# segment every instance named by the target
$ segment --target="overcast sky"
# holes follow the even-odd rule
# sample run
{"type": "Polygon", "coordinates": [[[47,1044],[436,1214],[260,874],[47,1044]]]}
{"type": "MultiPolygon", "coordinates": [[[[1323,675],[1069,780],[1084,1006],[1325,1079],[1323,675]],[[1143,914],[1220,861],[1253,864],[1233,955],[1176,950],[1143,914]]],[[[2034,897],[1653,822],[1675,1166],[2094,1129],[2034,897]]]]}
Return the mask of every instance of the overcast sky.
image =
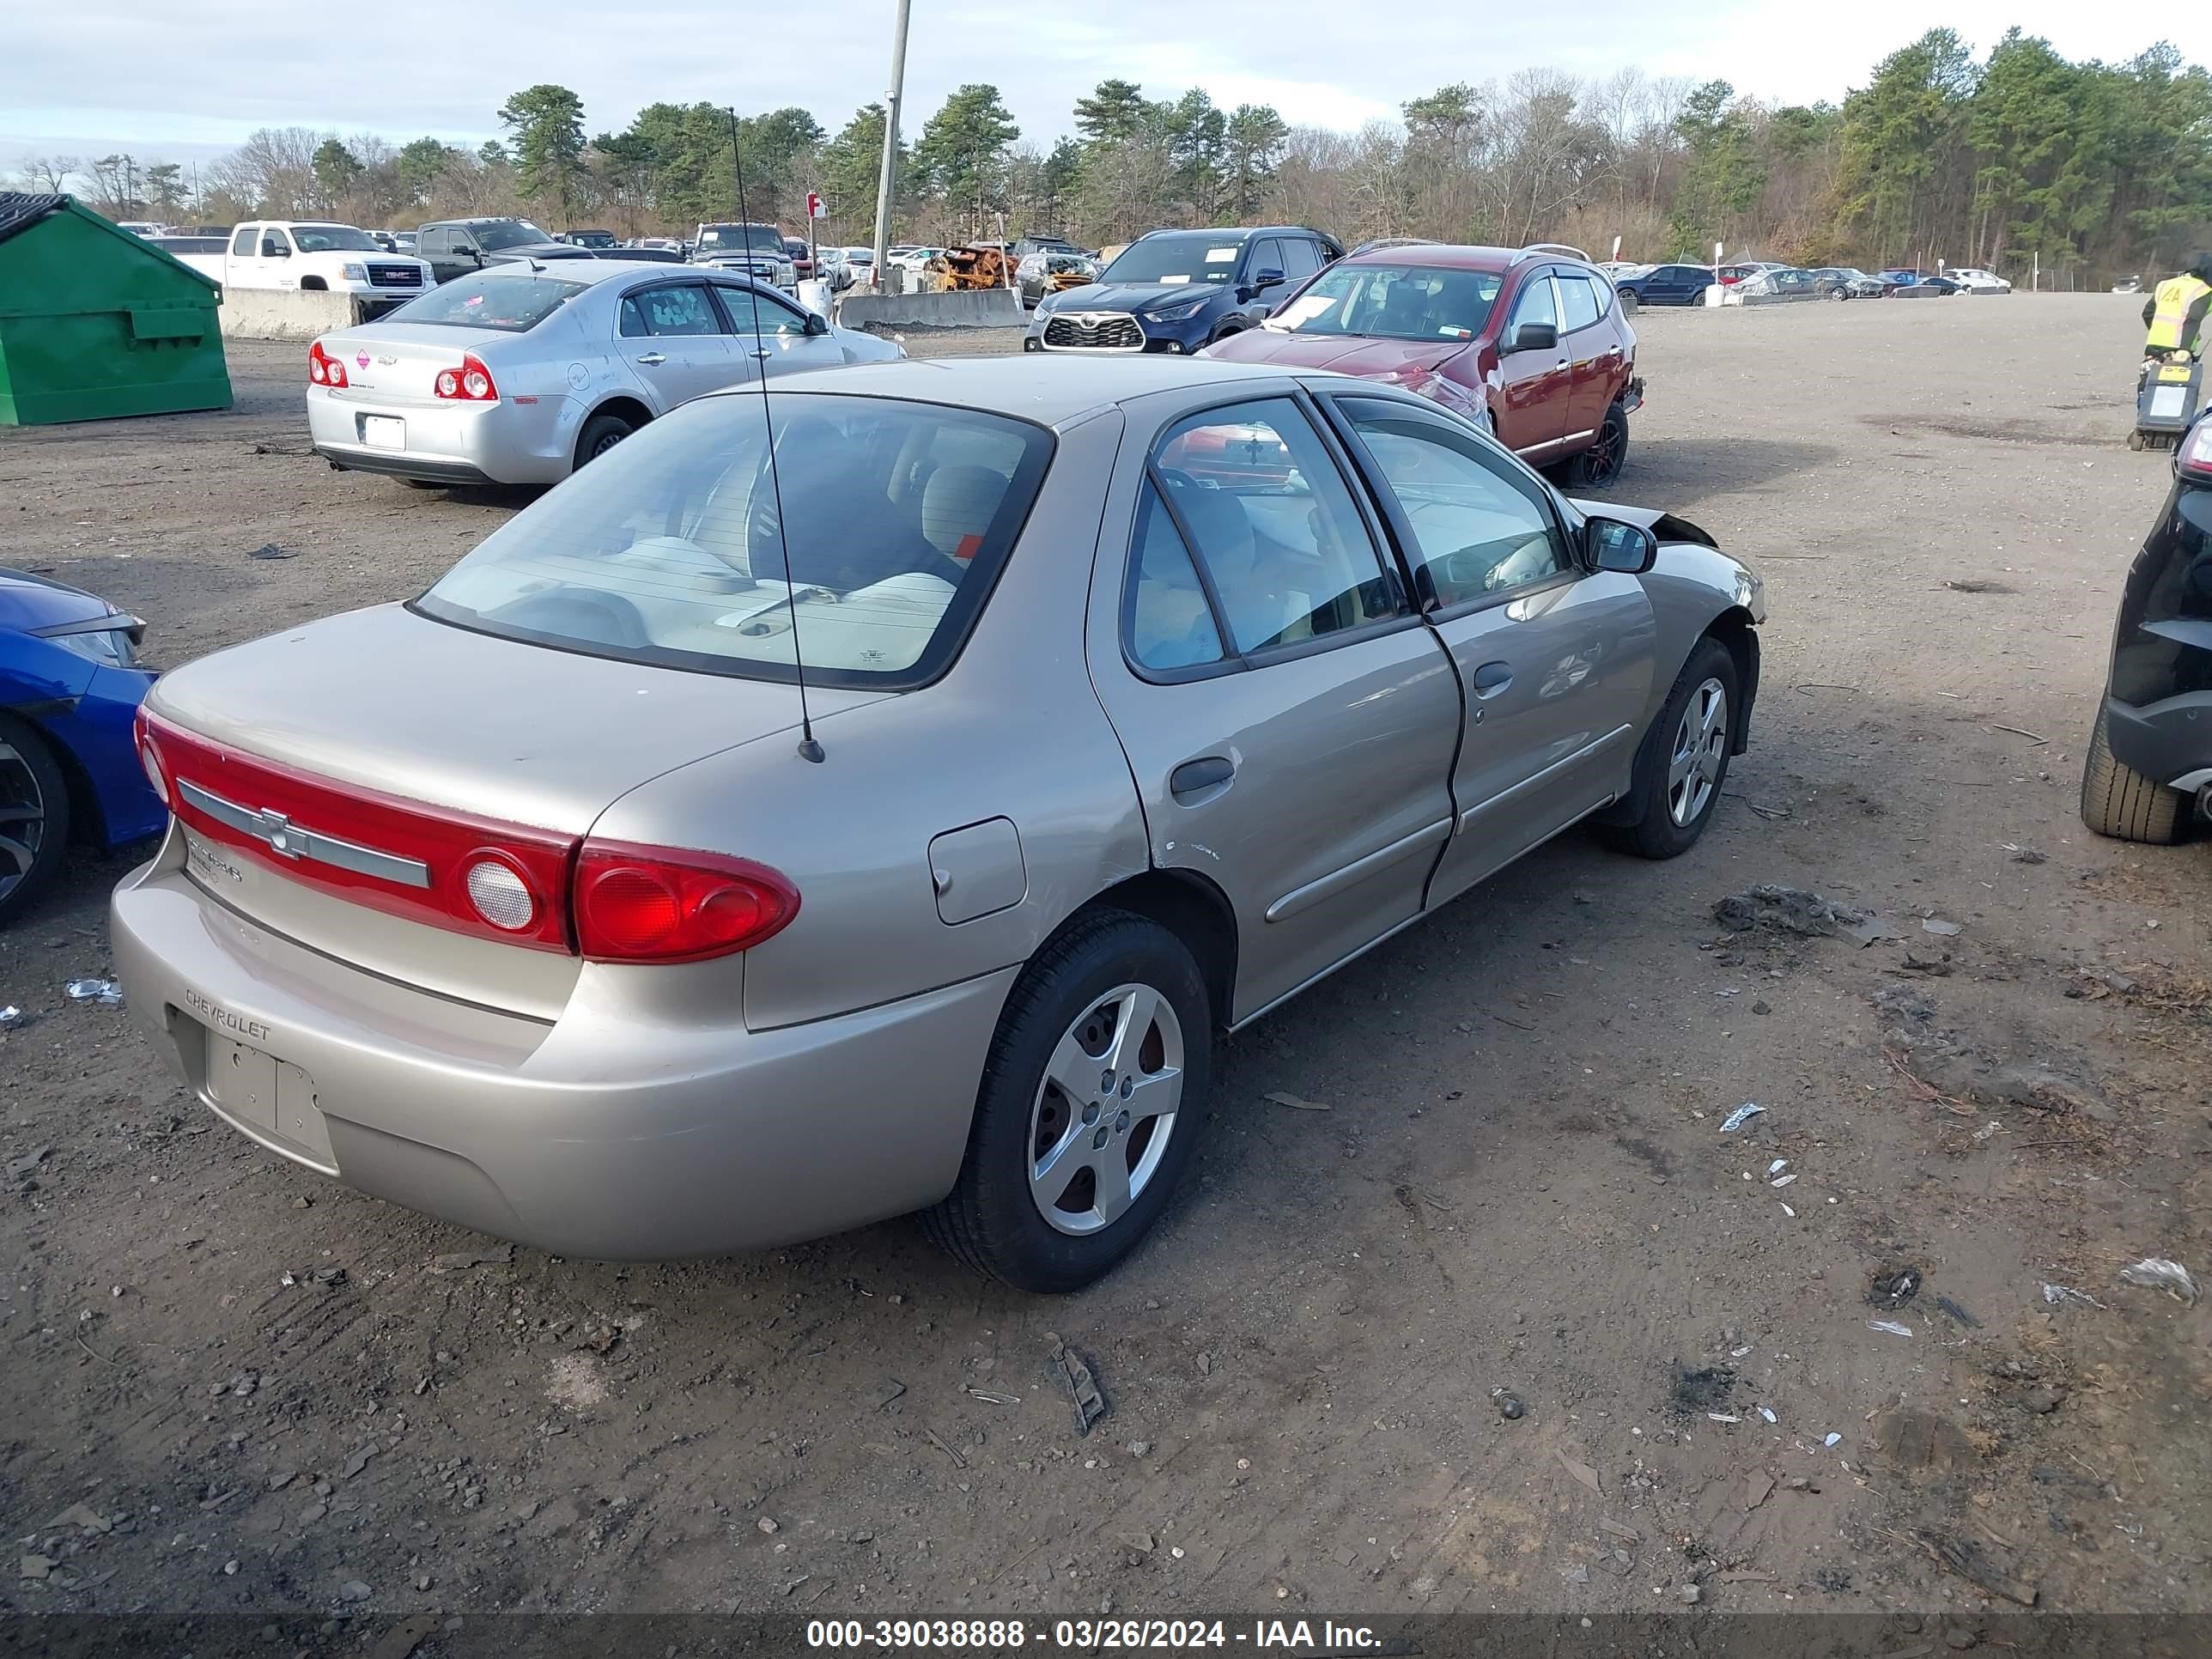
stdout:
{"type": "MultiPolygon", "coordinates": [[[[647,102],[710,100],[750,112],[797,103],[832,131],[885,86],[893,0],[841,0],[834,5],[717,0],[388,0],[357,11],[251,0],[105,0],[89,7],[17,0],[0,57],[0,167],[35,152],[94,155],[127,148],[142,159],[204,160],[234,146],[255,127],[292,125],[474,142],[497,133],[495,111],[512,90],[553,81],[580,94],[590,131],[620,128],[647,102]]],[[[1228,6],[1182,0],[915,0],[907,86],[909,135],[958,83],[985,80],[998,84],[1027,138],[1046,143],[1068,130],[1072,100],[1108,75],[1139,81],[1155,97],[1202,85],[1219,105],[1272,102],[1291,123],[1350,127],[1451,81],[1484,82],[1534,65],[1598,76],[1633,63],[1652,74],[1729,78],[1741,91],[1780,102],[1840,98],[1884,54],[1941,22],[1957,28],[1980,53],[2014,21],[2070,57],[2125,59],[2159,38],[2157,9],[2057,0],[1953,0],[1940,9],[1846,2],[1841,5],[1581,0],[1576,6],[1423,6],[1300,0],[1228,6]]],[[[2212,8],[2166,13],[2189,59],[2212,60],[2212,8]]]]}

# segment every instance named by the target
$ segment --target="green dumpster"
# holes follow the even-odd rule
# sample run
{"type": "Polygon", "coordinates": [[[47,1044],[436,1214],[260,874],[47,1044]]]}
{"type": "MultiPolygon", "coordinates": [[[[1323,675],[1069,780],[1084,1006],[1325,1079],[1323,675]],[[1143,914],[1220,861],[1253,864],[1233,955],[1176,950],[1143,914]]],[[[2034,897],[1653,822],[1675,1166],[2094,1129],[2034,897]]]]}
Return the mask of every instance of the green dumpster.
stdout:
{"type": "Polygon", "coordinates": [[[27,425],[228,408],[233,401],[218,322],[221,285],[64,195],[0,191],[0,424],[27,425]]]}

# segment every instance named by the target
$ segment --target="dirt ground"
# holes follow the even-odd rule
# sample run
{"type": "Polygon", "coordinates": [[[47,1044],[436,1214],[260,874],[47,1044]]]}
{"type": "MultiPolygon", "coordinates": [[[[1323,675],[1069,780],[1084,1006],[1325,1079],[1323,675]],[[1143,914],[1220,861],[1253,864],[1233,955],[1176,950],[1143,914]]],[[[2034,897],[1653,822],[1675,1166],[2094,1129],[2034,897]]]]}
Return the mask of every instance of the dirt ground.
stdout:
{"type": "MultiPolygon", "coordinates": [[[[2212,1310],[2120,1282],[2127,1262],[2157,1255],[2212,1276],[2212,843],[2141,850],[2089,836],[2075,798],[2121,575],[2166,486],[2167,458],[2125,450],[2136,300],[2020,297],[1640,316],[1649,394],[1619,496],[1685,513],[1763,565],[1771,592],[1765,694],[1713,833],[1677,863],[1644,865],[1568,836],[1224,1046],[1214,1133],[1177,1209],[1126,1267],[1085,1295],[1049,1302],[981,1285],[902,1222],[763,1257],[621,1268],[507,1249],[325,1182],[214,1125],[112,1009],[65,1000],[64,981],[106,970],[104,896],[127,861],[81,859],[55,898],[0,937],[0,1000],[27,1017],[0,1034],[0,1514],[25,1559],[0,1578],[0,1608],[449,1619],[499,1609],[766,1610],[821,1615],[1679,1610],[1885,1611],[1951,1637],[2011,1607],[2203,1613],[2212,1541],[2212,1310]],[[1900,937],[1874,941],[1724,927],[1716,902],[1766,882],[1871,910],[1900,937]],[[1049,1353],[1058,1336],[1090,1361],[1111,1413],[1082,1438],[1049,1353]],[[1910,1269],[1893,1308],[1869,1285],[1910,1269]]],[[[237,348],[231,413],[0,434],[0,563],[50,571],[146,616],[155,658],[169,665],[299,619],[416,590],[522,498],[424,491],[327,469],[306,451],[300,348],[237,348]]]]}

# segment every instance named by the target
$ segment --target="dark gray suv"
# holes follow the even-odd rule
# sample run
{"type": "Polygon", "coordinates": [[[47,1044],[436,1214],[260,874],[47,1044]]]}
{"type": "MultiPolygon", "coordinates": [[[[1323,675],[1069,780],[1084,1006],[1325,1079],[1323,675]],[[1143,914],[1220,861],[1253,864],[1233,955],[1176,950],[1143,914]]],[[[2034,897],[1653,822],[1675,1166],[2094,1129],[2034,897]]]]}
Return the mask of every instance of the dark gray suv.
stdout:
{"type": "Polygon", "coordinates": [[[556,242],[550,234],[532,222],[515,217],[484,217],[439,222],[420,227],[416,255],[431,264],[434,281],[441,283],[483,269],[488,264],[531,259],[541,261],[594,258],[591,248],[556,242]]]}

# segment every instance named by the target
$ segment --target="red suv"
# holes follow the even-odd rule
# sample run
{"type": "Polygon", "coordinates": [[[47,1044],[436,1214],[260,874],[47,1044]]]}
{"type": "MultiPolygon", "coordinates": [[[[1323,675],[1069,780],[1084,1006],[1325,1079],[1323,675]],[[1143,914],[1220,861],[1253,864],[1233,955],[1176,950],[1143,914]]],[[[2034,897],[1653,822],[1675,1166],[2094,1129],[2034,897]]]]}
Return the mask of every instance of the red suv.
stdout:
{"type": "Polygon", "coordinates": [[[1261,325],[1209,346],[1204,355],[1234,361],[1333,369],[1413,390],[1490,428],[1500,441],[1534,465],[1563,467],[1575,487],[1602,486],[1618,477],[1627,450],[1628,416],[1641,405],[1643,386],[1633,366],[1637,337],[1620,313],[1610,281],[1591,266],[1544,250],[1414,244],[1376,249],[1340,259],[1279,302],[1261,325]]]}

